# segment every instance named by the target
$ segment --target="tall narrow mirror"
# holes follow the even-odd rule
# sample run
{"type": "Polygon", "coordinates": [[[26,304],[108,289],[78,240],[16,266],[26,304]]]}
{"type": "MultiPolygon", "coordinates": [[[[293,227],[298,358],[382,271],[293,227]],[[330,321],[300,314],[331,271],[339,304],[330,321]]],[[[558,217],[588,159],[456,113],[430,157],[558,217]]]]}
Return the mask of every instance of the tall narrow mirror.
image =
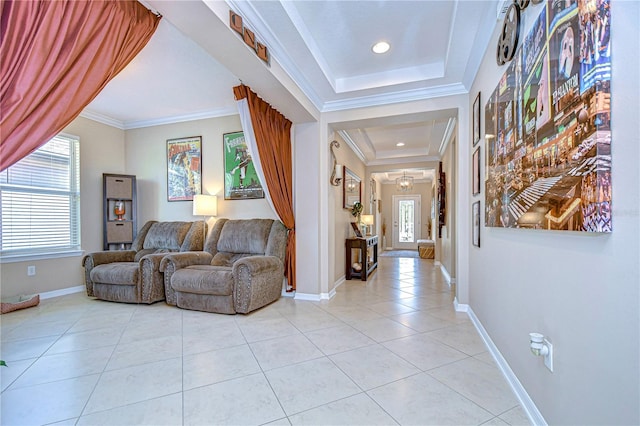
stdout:
{"type": "Polygon", "coordinates": [[[351,209],[354,203],[361,202],[361,179],[353,172],[345,166],[343,176],[343,208],[347,209],[351,209]]]}

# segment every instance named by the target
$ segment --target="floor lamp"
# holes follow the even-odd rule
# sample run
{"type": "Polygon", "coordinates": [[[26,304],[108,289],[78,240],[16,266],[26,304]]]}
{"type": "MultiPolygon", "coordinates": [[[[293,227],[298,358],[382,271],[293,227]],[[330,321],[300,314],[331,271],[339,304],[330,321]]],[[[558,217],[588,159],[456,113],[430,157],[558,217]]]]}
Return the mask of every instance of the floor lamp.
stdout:
{"type": "Polygon", "coordinates": [[[217,196],[211,195],[198,194],[193,196],[193,216],[203,216],[203,225],[204,227],[203,240],[206,240],[207,232],[206,233],[207,228],[206,217],[209,216],[217,216],[217,196]]]}

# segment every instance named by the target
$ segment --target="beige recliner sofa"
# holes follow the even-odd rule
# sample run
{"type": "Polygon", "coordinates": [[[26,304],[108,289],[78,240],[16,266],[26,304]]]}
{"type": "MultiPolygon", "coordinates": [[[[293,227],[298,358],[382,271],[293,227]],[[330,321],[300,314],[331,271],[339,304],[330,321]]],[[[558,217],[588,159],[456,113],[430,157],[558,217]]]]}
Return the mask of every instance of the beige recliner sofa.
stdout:
{"type": "Polygon", "coordinates": [[[205,242],[204,251],[188,253],[175,253],[165,256],[161,263],[161,270],[164,274],[166,303],[187,309],[226,314],[247,313],[273,302],[281,296],[284,278],[284,265],[287,236],[287,230],[280,221],[267,219],[234,220],[218,219],[205,242]]]}
{"type": "Polygon", "coordinates": [[[118,251],[105,251],[88,254],[82,259],[82,264],[85,269],[85,283],[88,296],[110,301],[133,303],[153,303],[165,299],[163,275],[160,271],[160,262],[165,255],[172,252],[193,251],[198,251],[203,249],[204,236],[206,232],[206,225],[203,221],[191,222],[167,222],[149,221],[142,228],[133,242],[130,250],[118,251]]]}

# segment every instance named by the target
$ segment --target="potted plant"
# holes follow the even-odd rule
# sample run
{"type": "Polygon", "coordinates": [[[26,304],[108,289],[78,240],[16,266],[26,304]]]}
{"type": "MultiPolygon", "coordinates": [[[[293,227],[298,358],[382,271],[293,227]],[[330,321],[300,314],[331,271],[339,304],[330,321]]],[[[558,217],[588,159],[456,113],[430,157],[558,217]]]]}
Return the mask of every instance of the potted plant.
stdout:
{"type": "Polygon", "coordinates": [[[351,208],[351,212],[352,216],[356,217],[357,222],[359,226],[361,222],[361,214],[363,209],[363,205],[360,202],[356,201],[352,206],[351,208]]]}

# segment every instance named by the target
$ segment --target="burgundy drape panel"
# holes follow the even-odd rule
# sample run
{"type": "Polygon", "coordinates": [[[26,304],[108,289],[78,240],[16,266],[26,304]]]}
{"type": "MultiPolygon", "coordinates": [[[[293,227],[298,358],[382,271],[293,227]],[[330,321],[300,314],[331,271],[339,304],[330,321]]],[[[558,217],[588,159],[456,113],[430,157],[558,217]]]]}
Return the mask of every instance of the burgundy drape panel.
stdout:
{"type": "Polygon", "coordinates": [[[2,0],[0,7],[0,135],[0,170],[4,170],[48,141],[79,115],[82,110],[143,48],[156,30],[160,19],[135,0],[121,1],[16,1],[2,0]]]}
{"type": "Polygon", "coordinates": [[[260,160],[268,189],[275,209],[280,219],[289,231],[288,235],[285,265],[285,275],[292,290],[296,289],[295,274],[295,221],[293,209],[292,186],[293,188],[291,145],[291,138],[290,134],[292,123],[258,96],[246,86],[242,85],[234,87],[235,100],[247,99],[260,160]]]}

